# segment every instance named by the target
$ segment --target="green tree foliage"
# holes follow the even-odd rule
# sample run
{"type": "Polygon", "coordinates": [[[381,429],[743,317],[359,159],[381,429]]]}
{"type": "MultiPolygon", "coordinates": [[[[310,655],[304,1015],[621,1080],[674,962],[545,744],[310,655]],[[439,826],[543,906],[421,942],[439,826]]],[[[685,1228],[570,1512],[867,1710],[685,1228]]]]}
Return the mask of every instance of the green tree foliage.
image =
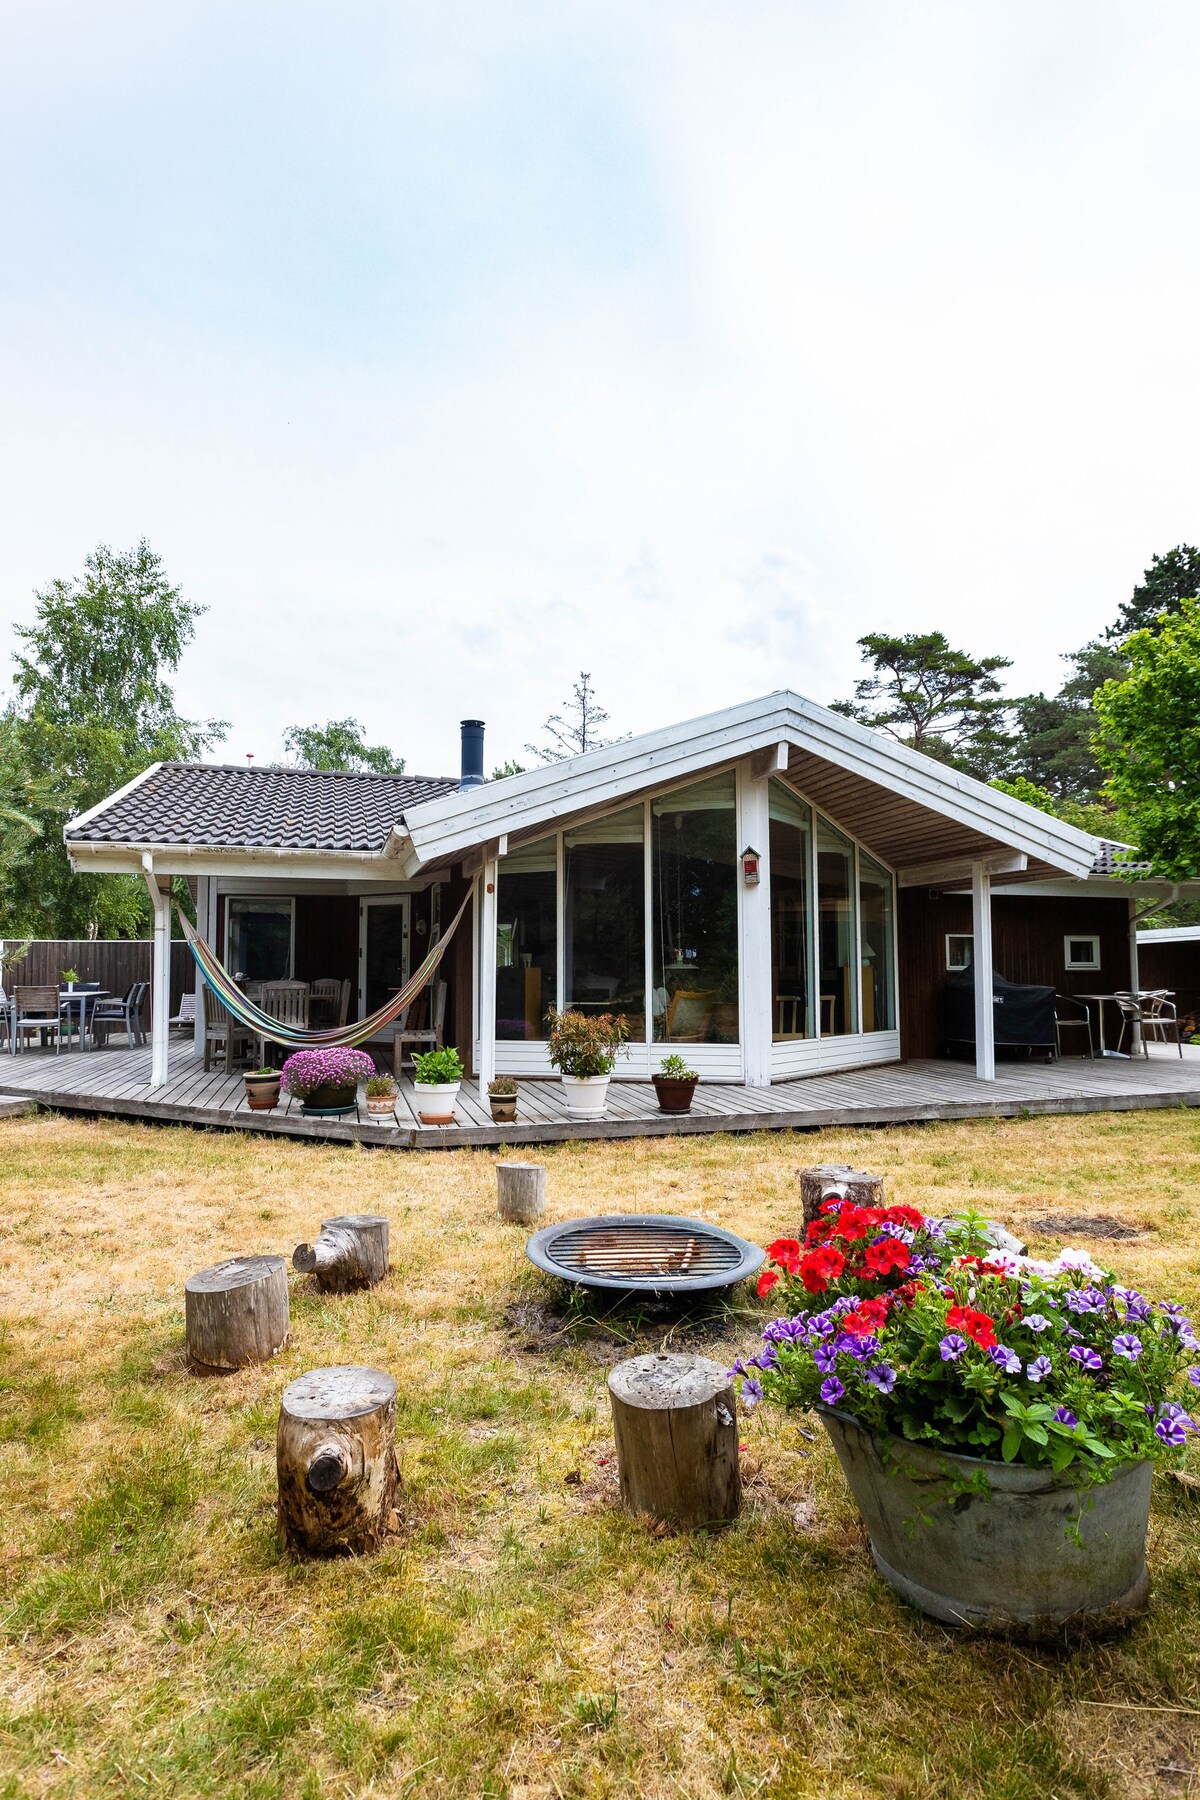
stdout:
{"type": "Polygon", "coordinates": [[[526,745],[526,752],[545,764],[565,759],[624,740],[601,735],[603,726],[609,722],[609,715],[596,700],[589,672],[582,672],[574,686],[572,697],[563,703],[562,711],[550,715],[542,726],[548,738],[542,745],[526,745]]]}
{"type": "Polygon", "coordinates": [[[526,767],[513,759],[509,759],[495,768],[491,773],[489,780],[497,780],[516,775],[526,772],[526,767]]]}
{"type": "Polygon", "coordinates": [[[1117,620],[1107,633],[1109,640],[1122,643],[1136,631],[1153,628],[1160,614],[1174,615],[1178,613],[1184,601],[1200,596],[1200,548],[1181,544],[1161,556],[1154,555],[1141,583],[1136,586],[1130,600],[1122,605],[1117,620]]]}
{"type": "Polygon", "coordinates": [[[6,932],[68,937],[137,935],[146,929],[150,909],[143,884],[131,877],[72,875],[61,838],[64,824],[157,761],[197,759],[225,734],[222,720],[189,721],[178,716],[170,681],[204,608],[186,600],[166,576],[160,559],[143,539],[133,550],[118,553],[101,544],[86,560],[82,577],[56,580],[37,594],[34,620],[16,629],[14,732],[27,769],[37,771],[37,786],[25,809],[39,828],[5,885],[0,902],[0,929],[6,932]]]}
{"type": "Polygon", "coordinates": [[[405,759],[397,758],[387,746],[371,746],[366,743],[364,727],[353,717],[331,721],[324,726],[292,726],[284,732],[284,744],[293,767],[317,770],[337,770],[386,774],[403,774],[406,766],[405,759]]]}
{"type": "Polygon", "coordinates": [[[833,710],[892,736],[908,746],[985,780],[1007,767],[1009,742],[1005,726],[1008,703],[1002,697],[998,673],[1010,666],[1010,659],[995,656],[978,659],[952,647],[940,631],[892,636],[876,633],[859,638],[858,644],[873,671],[856,683],[853,700],[835,703],[833,710]]]}
{"type": "Polygon", "coordinates": [[[1137,847],[1159,875],[1175,881],[1200,877],[1200,600],[1184,599],[1175,613],[1155,630],[1138,631],[1124,644],[1130,666],[1125,679],[1108,681],[1095,696],[1099,726],[1095,750],[1109,772],[1107,793],[1133,822],[1137,847]]]}
{"type": "Polygon", "coordinates": [[[49,783],[45,777],[35,775],[28,760],[20,717],[11,704],[0,715],[0,882],[10,883],[42,833],[41,816],[49,799],[49,783]]]}
{"type": "Polygon", "coordinates": [[[1105,776],[1091,743],[1096,724],[1092,701],[1094,693],[1107,680],[1120,678],[1129,667],[1123,652],[1113,644],[1095,640],[1063,658],[1072,670],[1056,695],[1031,695],[1017,699],[1012,710],[1015,724],[1009,773],[1048,791],[1057,805],[1099,803],[1105,776]]]}

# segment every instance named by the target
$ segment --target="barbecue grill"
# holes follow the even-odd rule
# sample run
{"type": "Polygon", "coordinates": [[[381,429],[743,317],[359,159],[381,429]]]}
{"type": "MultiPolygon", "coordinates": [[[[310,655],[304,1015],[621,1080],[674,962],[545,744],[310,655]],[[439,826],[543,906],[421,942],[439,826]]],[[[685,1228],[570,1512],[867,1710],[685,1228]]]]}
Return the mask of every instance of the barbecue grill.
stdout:
{"type": "Polygon", "coordinates": [[[724,1288],[758,1271],[765,1258],[762,1250],[733,1233],[704,1222],[673,1215],[614,1215],[566,1222],[543,1228],[528,1241],[525,1252],[535,1265],[559,1279],[587,1287],[623,1291],[650,1291],[658,1294],[696,1292],[724,1288]]]}

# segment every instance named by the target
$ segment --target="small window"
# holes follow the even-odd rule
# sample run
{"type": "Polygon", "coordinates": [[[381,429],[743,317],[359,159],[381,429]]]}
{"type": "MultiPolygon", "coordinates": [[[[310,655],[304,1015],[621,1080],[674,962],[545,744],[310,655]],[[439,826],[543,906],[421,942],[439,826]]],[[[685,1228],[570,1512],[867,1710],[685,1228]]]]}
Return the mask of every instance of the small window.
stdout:
{"type": "Polygon", "coordinates": [[[1100,946],[1098,936],[1067,936],[1064,941],[1065,955],[1065,965],[1068,970],[1098,970],[1100,966],[1100,946]]]}
{"type": "Polygon", "coordinates": [[[973,956],[973,936],[969,934],[946,934],[946,969],[952,972],[963,972],[971,967],[973,956]]]}

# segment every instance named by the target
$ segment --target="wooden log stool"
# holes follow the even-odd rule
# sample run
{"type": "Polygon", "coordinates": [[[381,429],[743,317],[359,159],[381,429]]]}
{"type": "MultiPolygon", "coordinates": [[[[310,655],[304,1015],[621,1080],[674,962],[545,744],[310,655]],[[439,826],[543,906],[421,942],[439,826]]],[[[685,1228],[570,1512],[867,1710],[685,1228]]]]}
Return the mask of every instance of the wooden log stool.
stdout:
{"type": "Polygon", "coordinates": [[[291,1383],[282,1395],[277,1434],[278,1524],[281,1547],[300,1557],[315,1557],[364,1553],[377,1548],[388,1530],[395,1527],[394,1503],[397,1477],[395,1442],[396,1382],[389,1374],[367,1367],[347,1366],[312,1370],[291,1383]]]}
{"type": "Polygon", "coordinates": [[[524,1225],[535,1223],[545,1214],[547,1173],[544,1165],[528,1162],[510,1162],[496,1164],[498,1213],[502,1221],[524,1225]]]}
{"type": "Polygon", "coordinates": [[[196,1273],[185,1282],[185,1334],[189,1359],[203,1368],[228,1371],[268,1360],[284,1345],[290,1328],[286,1263],[281,1255],[260,1255],[230,1259],[196,1273]]]}
{"type": "Polygon", "coordinates": [[[741,1495],[735,1395],[726,1370],[710,1359],[693,1355],[657,1353],[634,1357],[614,1367],[608,1378],[619,1469],[621,1498],[628,1510],[686,1526],[700,1526],[733,1519],[739,1511],[741,1495]]]}
{"type": "Polygon", "coordinates": [[[297,1245],[292,1258],[293,1266],[299,1271],[313,1274],[321,1291],[343,1293],[376,1285],[389,1273],[389,1224],[385,1216],[358,1214],[326,1219],[314,1243],[297,1245]]]}
{"type": "Polygon", "coordinates": [[[804,1226],[808,1226],[818,1215],[822,1202],[833,1195],[848,1199],[861,1206],[879,1206],[884,1204],[884,1178],[840,1164],[822,1164],[801,1170],[800,1185],[804,1226]]]}

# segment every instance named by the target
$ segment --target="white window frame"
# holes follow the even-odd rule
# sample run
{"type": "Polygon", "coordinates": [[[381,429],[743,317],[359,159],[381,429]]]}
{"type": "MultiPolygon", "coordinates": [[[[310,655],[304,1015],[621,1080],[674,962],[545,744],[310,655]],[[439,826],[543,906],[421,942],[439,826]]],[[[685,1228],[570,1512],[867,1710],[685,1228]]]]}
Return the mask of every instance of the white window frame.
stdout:
{"type": "Polygon", "coordinates": [[[945,968],[948,973],[963,973],[973,965],[973,933],[960,933],[945,933],[945,968]],[[955,943],[965,943],[971,945],[971,955],[967,961],[952,961],[951,945],[955,943]]]}
{"type": "Polygon", "coordinates": [[[1100,935],[1087,933],[1074,933],[1064,936],[1064,965],[1068,971],[1099,970],[1101,966],[1100,953],[1100,935]],[[1071,953],[1071,945],[1085,943],[1092,945],[1092,954],[1089,960],[1073,960],[1071,953]]]}

